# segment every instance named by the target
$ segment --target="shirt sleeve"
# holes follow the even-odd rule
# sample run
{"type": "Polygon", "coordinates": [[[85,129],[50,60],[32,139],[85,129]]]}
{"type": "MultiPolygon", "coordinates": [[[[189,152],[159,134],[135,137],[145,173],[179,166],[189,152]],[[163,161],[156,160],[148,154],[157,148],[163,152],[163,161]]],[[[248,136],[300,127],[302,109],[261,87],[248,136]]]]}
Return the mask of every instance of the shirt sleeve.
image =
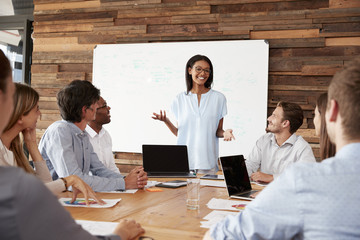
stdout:
{"type": "MultiPolygon", "coordinates": [[[[46,139],[41,139],[48,142],[46,148],[43,143],[38,146],[45,148],[46,154],[54,168],[58,177],[64,177],[72,175],[76,175],[83,179],[95,191],[102,191],[125,190],[125,183],[122,175],[114,173],[108,169],[99,161],[97,156],[94,152],[90,142],[87,151],[90,151],[90,165],[91,171],[95,175],[91,176],[87,173],[82,172],[78,164],[76,157],[76,151],[83,151],[84,149],[75,149],[72,142],[71,130],[66,128],[57,128],[52,130],[46,139]]],[[[41,150],[42,155],[44,150],[44,149],[41,150]]]]}
{"type": "MultiPolygon", "coordinates": [[[[15,191],[15,206],[17,209],[17,217],[20,234],[24,240],[25,238],[34,239],[49,239],[57,240],[64,239],[89,240],[98,239],[97,237],[93,236],[74,221],[70,215],[60,204],[54,195],[50,193],[42,183],[36,178],[28,174],[24,173],[20,175],[15,191]]],[[[115,239],[120,240],[119,236],[112,235],[100,239],[115,239]]]]}
{"type": "Polygon", "coordinates": [[[41,160],[43,161],[33,161],[33,162],[35,169],[35,174],[41,181],[45,183],[53,181],[52,180],[52,178],[48,169],[45,161],[41,160]]]}
{"type": "Polygon", "coordinates": [[[62,192],[66,190],[65,187],[64,183],[61,179],[57,179],[57,180],[45,183],[45,185],[55,196],[59,196],[62,192]]]}
{"type": "Polygon", "coordinates": [[[265,188],[257,197],[256,199],[247,206],[243,212],[235,216],[229,216],[211,228],[210,233],[213,239],[293,239],[302,235],[303,223],[303,219],[299,207],[299,197],[296,193],[296,185],[293,168],[290,169],[283,174],[276,180],[265,188]]]}
{"type": "Polygon", "coordinates": [[[260,149],[261,141],[261,137],[256,143],[248,157],[245,162],[247,169],[249,177],[250,177],[251,174],[255,172],[260,168],[261,162],[261,147],[260,149]]]}
{"type": "Polygon", "coordinates": [[[119,169],[116,165],[115,160],[114,158],[114,161],[109,163],[109,169],[114,172],[120,174],[121,174],[119,169]]]}
{"type": "Polygon", "coordinates": [[[174,116],[177,121],[178,121],[179,113],[178,115],[179,108],[178,104],[179,106],[178,100],[179,102],[178,97],[180,96],[177,96],[172,102],[170,108],[170,110],[174,116]]]}
{"type": "Polygon", "coordinates": [[[227,102],[226,97],[222,94],[221,93],[222,97],[222,101],[221,108],[219,115],[220,113],[219,120],[219,121],[227,115],[227,102]]]}

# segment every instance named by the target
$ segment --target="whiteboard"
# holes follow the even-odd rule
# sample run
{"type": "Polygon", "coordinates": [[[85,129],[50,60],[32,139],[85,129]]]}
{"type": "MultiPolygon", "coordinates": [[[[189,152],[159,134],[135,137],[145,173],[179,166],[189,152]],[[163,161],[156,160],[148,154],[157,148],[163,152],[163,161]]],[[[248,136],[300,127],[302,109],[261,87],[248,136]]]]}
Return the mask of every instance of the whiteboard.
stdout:
{"type": "Polygon", "coordinates": [[[169,110],[171,103],[177,94],[186,90],[185,75],[185,65],[190,58],[197,54],[206,55],[212,61],[214,72],[213,84],[212,88],[224,94],[227,100],[228,113],[224,120],[224,129],[231,128],[233,129],[236,140],[231,142],[219,140],[220,156],[239,154],[248,155],[258,138],[265,133],[267,112],[268,72],[269,46],[265,40],[242,40],[238,41],[177,42],[172,43],[109,44],[105,45],[97,45],[94,50],[93,69],[93,84],[101,90],[101,94],[111,108],[111,123],[104,126],[111,134],[113,141],[113,151],[142,153],[142,144],[176,144],[176,137],[170,131],[163,122],[152,120],[152,113],[165,110],[176,127],[176,122],[169,110]]]}

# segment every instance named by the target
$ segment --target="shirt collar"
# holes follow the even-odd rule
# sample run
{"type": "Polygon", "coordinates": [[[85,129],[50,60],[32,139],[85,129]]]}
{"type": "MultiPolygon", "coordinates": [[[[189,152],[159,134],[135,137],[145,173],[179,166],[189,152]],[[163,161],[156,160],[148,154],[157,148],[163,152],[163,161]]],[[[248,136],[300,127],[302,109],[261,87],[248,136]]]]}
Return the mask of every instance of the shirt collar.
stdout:
{"type": "Polygon", "coordinates": [[[89,135],[91,138],[94,138],[97,134],[88,124],[85,129],[85,130],[89,135]]]}
{"type": "Polygon", "coordinates": [[[86,135],[85,131],[83,131],[77,126],[72,122],[64,120],[63,120],[72,130],[76,136],[80,137],[84,137],[86,135]]]}
{"type": "MultiPolygon", "coordinates": [[[[282,146],[286,144],[294,145],[297,140],[297,136],[294,132],[282,145],[282,146]]],[[[278,146],[275,138],[275,134],[272,133],[271,142],[272,140],[273,144],[277,145],[278,146]]]]}
{"type": "Polygon", "coordinates": [[[96,137],[98,134],[100,138],[101,137],[105,134],[105,130],[102,126],[102,128],[99,133],[99,134],[88,125],[87,125],[85,129],[85,130],[89,135],[92,138],[96,137]]]}

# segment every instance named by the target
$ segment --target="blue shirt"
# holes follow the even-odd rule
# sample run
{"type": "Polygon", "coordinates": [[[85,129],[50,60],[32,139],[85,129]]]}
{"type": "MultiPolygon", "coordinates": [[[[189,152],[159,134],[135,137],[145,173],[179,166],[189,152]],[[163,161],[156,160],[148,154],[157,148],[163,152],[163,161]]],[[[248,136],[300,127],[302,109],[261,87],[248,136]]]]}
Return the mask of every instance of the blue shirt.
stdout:
{"type": "Polygon", "coordinates": [[[92,146],[86,133],[79,128],[73,123],[62,120],[63,121],[58,121],[49,126],[40,140],[39,147],[40,152],[44,160],[46,161],[51,174],[54,180],[60,177],[65,177],[71,175],[76,175],[83,179],[86,183],[92,187],[94,191],[100,191],[125,190],[125,183],[122,175],[114,172],[105,167],[99,160],[92,146]],[[92,176],[88,174],[91,172],[92,176]]]}
{"type": "Polygon", "coordinates": [[[215,168],[217,171],[217,161],[219,154],[219,140],[216,134],[220,120],[227,114],[226,99],[223,94],[211,89],[206,93],[201,95],[200,104],[199,106],[198,101],[197,94],[183,92],[177,95],[171,106],[171,109],[178,123],[178,134],[177,145],[187,145],[188,150],[189,164],[190,169],[196,169],[207,170],[215,168]]]}
{"type": "Polygon", "coordinates": [[[360,187],[360,143],[353,143],[345,146],[332,158],[327,159],[321,163],[297,163],[290,167],[272,183],[261,192],[254,201],[249,204],[244,211],[235,216],[229,216],[223,221],[211,228],[211,236],[215,239],[343,239],[360,239],[360,187]]]}

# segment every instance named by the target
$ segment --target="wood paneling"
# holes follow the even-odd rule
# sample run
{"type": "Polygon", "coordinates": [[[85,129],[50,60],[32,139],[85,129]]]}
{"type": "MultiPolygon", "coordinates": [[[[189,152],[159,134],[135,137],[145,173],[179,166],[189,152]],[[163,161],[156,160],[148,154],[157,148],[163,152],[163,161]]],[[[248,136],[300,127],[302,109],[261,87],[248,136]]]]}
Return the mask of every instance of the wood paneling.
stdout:
{"type": "MultiPolygon", "coordinates": [[[[268,115],[274,109],[278,101],[283,100],[299,103],[304,110],[304,123],[299,132],[312,144],[315,154],[318,154],[318,138],[314,136],[313,125],[313,110],[318,96],[326,90],[333,74],[356,56],[360,55],[360,1],[356,0],[193,0],[83,0],[34,0],[34,47],[32,67],[32,84],[41,94],[40,105],[43,115],[38,127],[37,135],[39,138],[48,125],[60,118],[55,97],[59,89],[74,79],[92,80],[92,67],[93,49],[96,44],[184,41],[258,39],[267,39],[270,47],[269,62],[269,78],[268,115]]],[[[141,154],[117,153],[116,158],[124,171],[128,171],[134,165],[141,165],[141,154]]]]}

